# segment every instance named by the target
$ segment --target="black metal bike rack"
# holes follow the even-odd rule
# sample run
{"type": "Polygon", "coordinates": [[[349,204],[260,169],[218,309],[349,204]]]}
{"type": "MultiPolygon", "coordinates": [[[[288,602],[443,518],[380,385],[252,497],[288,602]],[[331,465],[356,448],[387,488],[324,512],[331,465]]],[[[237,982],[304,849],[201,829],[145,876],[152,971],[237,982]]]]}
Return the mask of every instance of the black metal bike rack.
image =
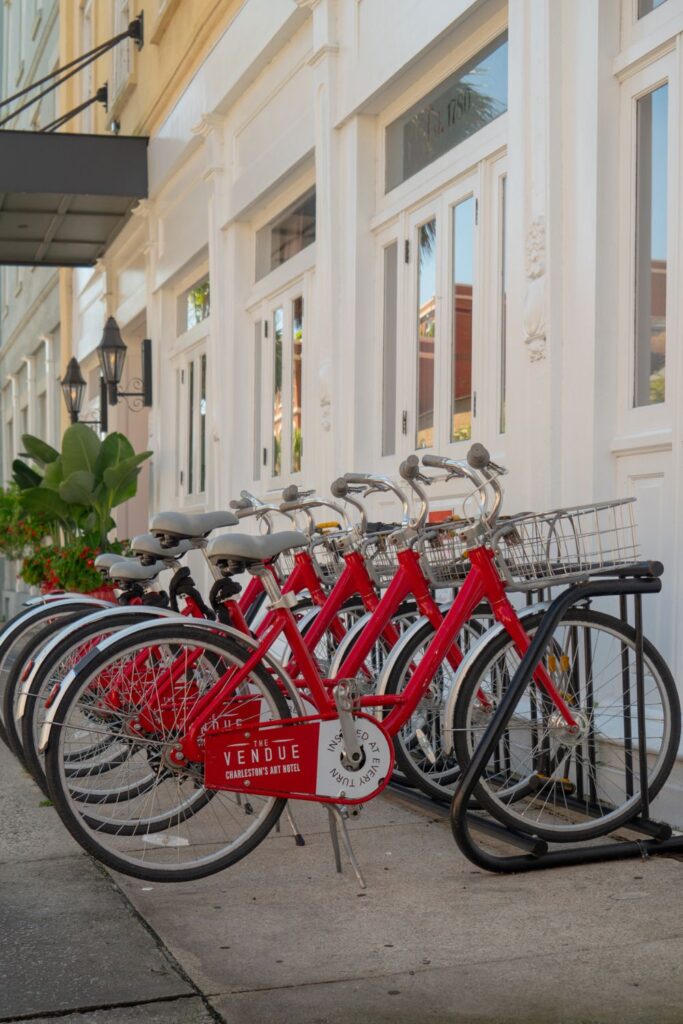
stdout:
{"type": "MultiPolygon", "coordinates": [[[[613,578],[595,578],[567,588],[553,600],[458,784],[451,806],[451,824],[455,840],[461,851],[476,865],[490,871],[501,873],[522,872],[556,867],[665,854],[683,854],[683,835],[674,836],[670,825],[650,820],[645,719],[643,652],[642,595],[661,591],[662,563],[647,562],[620,572],[613,578]],[[609,596],[619,597],[621,618],[627,622],[627,597],[633,596],[634,609],[636,689],[639,740],[636,765],[628,763],[633,751],[627,753],[627,775],[637,771],[642,796],[640,811],[626,823],[621,823],[613,832],[633,831],[645,839],[612,840],[608,831],[603,837],[606,841],[588,846],[572,842],[559,849],[530,832],[513,829],[490,818],[484,818],[468,809],[476,788],[532,676],[543,657],[556,626],[569,608],[589,599],[609,596]],[[475,840],[474,831],[521,850],[520,854],[506,855],[489,852],[475,840]]],[[[581,809],[585,812],[586,803],[580,802],[581,809]]]]}

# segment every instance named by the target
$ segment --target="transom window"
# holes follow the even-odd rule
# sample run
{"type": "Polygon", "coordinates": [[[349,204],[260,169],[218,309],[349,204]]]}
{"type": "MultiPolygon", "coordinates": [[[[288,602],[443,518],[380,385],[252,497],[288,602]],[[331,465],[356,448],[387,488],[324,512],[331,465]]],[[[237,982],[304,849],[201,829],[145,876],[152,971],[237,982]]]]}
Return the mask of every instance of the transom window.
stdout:
{"type": "Polygon", "coordinates": [[[663,4],[666,0],[638,0],[638,18],[641,18],[650,13],[663,4]]]}
{"type": "Polygon", "coordinates": [[[210,313],[210,281],[207,275],[185,290],[180,296],[178,306],[179,334],[191,329],[209,317],[210,313]]]}
{"type": "Polygon", "coordinates": [[[385,133],[385,192],[389,192],[494,120],[507,110],[507,75],[508,51],[507,32],[476,55],[470,61],[387,126],[385,133]]]}
{"type": "Polygon", "coordinates": [[[289,206],[276,217],[256,232],[256,281],[261,279],[314,242],[316,235],[316,190],[314,186],[289,206]]]}

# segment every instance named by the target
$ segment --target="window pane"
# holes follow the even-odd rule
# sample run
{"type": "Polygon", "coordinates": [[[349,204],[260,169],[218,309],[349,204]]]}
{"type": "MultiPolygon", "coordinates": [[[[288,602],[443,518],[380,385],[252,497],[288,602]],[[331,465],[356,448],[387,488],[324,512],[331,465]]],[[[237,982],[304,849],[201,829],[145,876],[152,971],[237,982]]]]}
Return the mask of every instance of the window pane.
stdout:
{"type": "Polygon", "coordinates": [[[273,321],[274,335],[274,365],[273,388],[273,427],[272,450],[272,476],[279,476],[281,472],[282,426],[282,391],[283,369],[283,322],[284,316],[282,306],[274,311],[273,321]]]}
{"type": "Polygon", "coordinates": [[[638,18],[641,18],[660,6],[666,1],[664,0],[638,0],[638,18]]]}
{"type": "Polygon", "coordinates": [[[187,493],[191,495],[194,491],[194,381],[195,367],[194,362],[190,362],[188,369],[188,433],[187,438],[188,442],[187,461],[187,493]]]}
{"type": "Polygon", "coordinates": [[[507,110],[507,71],[508,51],[507,34],[496,40],[387,127],[385,134],[385,192],[390,191],[488,124],[507,110]]]}
{"type": "Polygon", "coordinates": [[[383,394],[382,421],[382,455],[393,455],[395,451],[396,391],[397,303],[397,265],[398,243],[394,242],[384,249],[383,362],[382,370],[383,394]]]}
{"type": "Polygon", "coordinates": [[[210,279],[206,277],[181,294],[179,305],[179,333],[183,333],[204,320],[210,315],[210,279]]]}
{"type": "Polygon", "coordinates": [[[253,456],[253,477],[255,481],[260,480],[261,466],[261,420],[262,398],[262,321],[258,320],[254,326],[254,381],[253,404],[253,437],[254,441],[253,456]]]}
{"type": "Polygon", "coordinates": [[[500,183],[500,398],[499,421],[499,433],[505,433],[506,429],[506,355],[507,299],[507,261],[506,257],[507,229],[506,219],[507,213],[507,200],[506,193],[507,177],[502,177],[500,183]]]}
{"type": "Polygon", "coordinates": [[[291,466],[292,472],[301,472],[303,443],[302,438],[302,352],[303,330],[303,300],[300,296],[292,302],[292,431],[291,466]]]}
{"type": "Polygon", "coordinates": [[[472,319],[475,198],[472,196],[455,206],[453,213],[453,236],[452,243],[453,265],[453,323],[451,421],[451,441],[468,440],[471,436],[472,392],[472,319]]]}
{"type": "Polygon", "coordinates": [[[416,447],[421,448],[433,446],[434,422],[434,363],[436,318],[435,313],[436,296],[435,292],[436,278],[435,258],[436,240],[436,220],[433,219],[419,228],[418,287],[418,317],[417,420],[416,447]]]}
{"type": "Polygon", "coordinates": [[[256,232],[256,281],[275,269],[315,241],[316,223],[316,191],[313,187],[270,222],[256,232]]]}
{"type": "Polygon", "coordinates": [[[668,87],[664,85],[637,101],[636,219],[635,310],[635,371],[634,404],[640,406],[664,402],[665,396],[667,256],[667,213],[668,87]]]}
{"type": "Polygon", "coordinates": [[[203,493],[206,488],[206,376],[207,357],[204,353],[200,358],[200,399],[199,404],[200,426],[200,472],[199,491],[203,493]]]}

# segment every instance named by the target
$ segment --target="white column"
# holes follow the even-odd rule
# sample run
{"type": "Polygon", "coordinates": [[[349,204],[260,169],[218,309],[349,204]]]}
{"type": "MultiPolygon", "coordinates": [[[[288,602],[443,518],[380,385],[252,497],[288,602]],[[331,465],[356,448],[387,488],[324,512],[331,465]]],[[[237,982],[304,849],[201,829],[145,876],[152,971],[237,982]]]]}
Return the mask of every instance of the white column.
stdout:
{"type": "Polygon", "coordinates": [[[346,412],[353,404],[353,396],[344,394],[342,376],[337,372],[344,355],[339,320],[343,299],[339,292],[342,279],[341,251],[344,223],[339,201],[341,191],[340,140],[334,128],[334,112],[338,45],[336,39],[336,6],[333,0],[311,0],[298,5],[309,7],[313,13],[313,53],[309,61],[313,70],[315,125],[316,205],[316,266],[314,323],[307,326],[309,337],[314,337],[318,363],[318,386],[313,408],[309,414],[308,436],[314,444],[314,472],[306,482],[322,488],[327,487],[347,459],[343,454],[353,447],[353,424],[346,412]]]}
{"type": "Polygon", "coordinates": [[[230,498],[229,492],[233,461],[233,445],[240,436],[239,424],[233,423],[233,393],[238,390],[233,372],[234,350],[234,334],[231,329],[229,303],[231,277],[226,258],[226,242],[220,221],[221,199],[227,180],[224,143],[225,119],[219,115],[204,114],[198,124],[191,129],[203,142],[206,162],[203,177],[209,186],[208,233],[209,274],[211,293],[210,333],[207,344],[207,505],[211,510],[225,507],[230,498]]]}
{"type": "Polygon", "coordinates": [[[54,427],[56,407],[55,402],[59,402],[61,391],[60,384],[55,372],[54,357],[54,339],[47,335],[42,335],[40,339],[44,347],[44,353],[46,388],[46,407],[45,440],[56,448],[58,439],[55,435],[54,427]]]}

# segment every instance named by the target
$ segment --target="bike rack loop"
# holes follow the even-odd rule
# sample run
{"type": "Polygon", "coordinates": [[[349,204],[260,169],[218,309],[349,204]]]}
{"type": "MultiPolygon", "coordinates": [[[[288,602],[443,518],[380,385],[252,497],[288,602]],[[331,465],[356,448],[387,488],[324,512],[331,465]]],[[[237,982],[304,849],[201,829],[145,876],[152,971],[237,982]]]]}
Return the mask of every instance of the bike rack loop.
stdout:
{"type": "Polygon", "coordinates": [[[618,574],[620,578],[591,580],[565,590],[553,600],[458,785],[451,806],[451,826],[456,843],[468,859],[485,870],[501,873],[523,872],[554,867],[650,856],[654,854],[683,853],[683,836],[673,836],[671,826],[649,820],[646,742],[639,742],[638,771],[643,796],[641,812],[629,821],[617,827],[617,831],[633,830],[650,838],[643,840],[610,841],[599,845],[583,846],[568,844],[570,848],[550,850],[546,841],[488,819],[479,818],[468,811],[468,804],[491,756],[544,653],[556,625],[571,606],[593,597],[619,596],[622,620],[626,621],[627,595],[634,595],[636,644],[635,652],[639,737],[645,739],[642,607],[642,594],[660,592],[662,565],[656,562],[643,564],[618,574]],[[497,855],[484,850],[472,837],[472,828],[524,851],[521,855],[497,855]]]}

